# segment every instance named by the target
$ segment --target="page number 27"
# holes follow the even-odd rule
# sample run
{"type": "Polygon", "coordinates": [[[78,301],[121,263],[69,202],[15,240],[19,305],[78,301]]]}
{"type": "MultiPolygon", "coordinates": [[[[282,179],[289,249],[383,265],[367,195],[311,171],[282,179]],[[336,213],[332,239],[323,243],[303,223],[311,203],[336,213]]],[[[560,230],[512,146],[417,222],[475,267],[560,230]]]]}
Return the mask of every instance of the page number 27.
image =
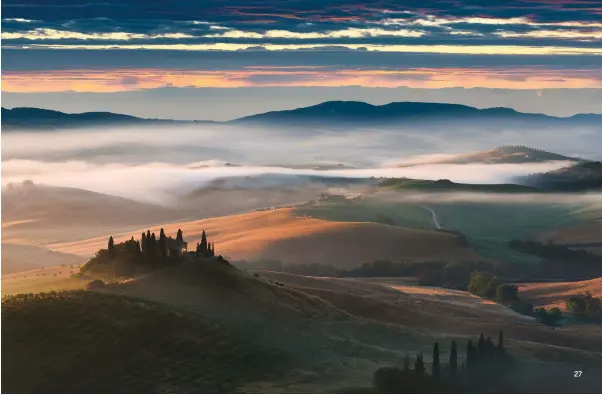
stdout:
{"type": "Polygon", "coordinates": [[[581,377],[582,373],[582,371],[577,370],[575,371],[574,372],[574,377],[577,378],[581,377]]]}

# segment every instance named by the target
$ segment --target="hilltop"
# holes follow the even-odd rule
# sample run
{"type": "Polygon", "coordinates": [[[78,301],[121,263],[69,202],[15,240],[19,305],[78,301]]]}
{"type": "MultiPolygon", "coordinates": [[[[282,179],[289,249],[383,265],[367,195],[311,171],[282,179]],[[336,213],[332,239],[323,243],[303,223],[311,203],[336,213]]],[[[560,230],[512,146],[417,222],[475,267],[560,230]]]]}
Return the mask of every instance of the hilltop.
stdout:
{"type": "Polygon", "coordinates": [[[462,121],[475,120],[499,120],[529,122],[543,122],[564,124],[579,123],[594,123],[602,121],[602,115],[577,116],[566,118],[560,118],[539,114],[522,113],[509,108],[497,108],[479,109],[464,105],[440,103],[408,102],[394,102],[383,105],[373,105],[368,103],[355,101],[329,101],[315,105],[291,110],[267,112],[237,119],[230,123],[262,123],[289,124],[294,125],[349,122],[392,123],[407,121],[415,121],[428,122],[440,120],[458,120],[462,121]]]}
{"type": "Polygon", "coordinates": [[[522,113],[512,109],[503,107],[480,109],[464,105],[441,103],[415,102],[394,102],[383,105],[377,105],[356,101],[328,101],[314,105],[295,109],[262,113],[223,122],[200,120],[180,121],[168,119],[151,119],[107,112],[88,112],[73,114],[44,109],[23,107],[10,109],[2,107],[2,116],[3,130],[68,128],[94,126],[128,125],[203,124],[232,124],[236,125],[253,124],[272,124],[296,126],[330,126],[343,123],[351,124],[358,123],[381,124],[407,122],[459,121],[468,122],[480,120],[485,121],[504,121],[530,124],[535,123],[563,126],[578,125],[589,125],[598,126],[602,121],[602,114],[578,114],[571,117],[562,118],[539,114],[522,113]]]}
{"type": "Polygon", "coordinates": [[[515,184],[472,184],[456,183],[446,179],[434,180],[436,181],[405,178],[392,178],[380,181],[379,186],[383,188],[400,189],[434,192],[451,192],[455,191],[489,193],[531,193],[542,192],[539,188],[515,184]]]}
{"type": "Polygon", "coordinates": [[[521,182],[541,188],[558,191],[562,191],[571,192],[589,190],[598,190],[602,189],[602,162],[594,161],[596,162],[582,162],[553,171],[544,173],[536,174],[521,178],[521,182]]]}
{"type": "Polygon", "coordinates": [[[98,112],[68,113],[45,109],[26,107],[19,107],[10,109],[2,107],[1,111],[2,119],[2,129],[8,131],[12,130],[31,129],[44,129],[67,128],[102,126],[129,125],[178,124],[184,124],[209,121],[180,121],[165,119],[155,119],[141,118],[123,114],[118,114],[110,112],[98,112]]]}
{"type": "Polygon", "coordinates": [[[583,159],[565,156],[540,149],[519,145],[514,146],[505,146],[497,147],[492,149],[454,155],[443,155],[431,159],[427,158],[416,163],[401,163],[397,167],[408,167],[417,165],[432,164],[470,164],[474,163],[487,164],[500,164],[513,163],[517,164],[526,163],[532,163],[552,161],[566,161],[585,162],[583,159]]]}

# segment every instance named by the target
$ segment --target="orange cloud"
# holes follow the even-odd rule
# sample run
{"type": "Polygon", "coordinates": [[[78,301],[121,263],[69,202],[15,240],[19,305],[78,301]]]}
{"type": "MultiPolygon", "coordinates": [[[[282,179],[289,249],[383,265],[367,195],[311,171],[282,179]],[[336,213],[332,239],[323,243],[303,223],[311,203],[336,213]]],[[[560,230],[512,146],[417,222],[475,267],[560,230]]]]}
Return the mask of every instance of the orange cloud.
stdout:
{"type": "Polygon", "coordinates": [[[7,71],[2,74],[2,90],[6,92],[51,92],[68,91],[91,92],[112,92],[165,87],[203,87],[230,88],[260,86],[329,86],[333,87],[354,85],[368,87],[446,88],[453,87],[476,88],[533,89],[560,88],[602,88],[602,78],[596,70],[556,70],[536,68],[519,68],[515,69],[493,68],[420,68],[399,70],[381,69],[356,69],[330,70],[319,67],[268,67],[253,66],[237,70],[175,70],[153,69],[87,70],[71,70],[32,72],[21,72],[7,71]]]}

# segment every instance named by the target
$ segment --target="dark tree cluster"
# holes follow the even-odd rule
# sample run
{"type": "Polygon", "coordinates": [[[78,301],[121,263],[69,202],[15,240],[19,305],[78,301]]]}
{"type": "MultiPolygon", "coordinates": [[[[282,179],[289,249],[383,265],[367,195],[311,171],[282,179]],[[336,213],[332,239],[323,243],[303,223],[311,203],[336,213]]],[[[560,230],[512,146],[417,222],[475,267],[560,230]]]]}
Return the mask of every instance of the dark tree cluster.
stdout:
{"type": "Polygon", "coordinates": [[[208,242],[206,235],[205,230],[203,230],[201,240],[199,244],[198,242],[195,250],[196,256],[203,257],[214,257],[215,255],[215,243],[208,242]]]}
{"type": "Polygon", "coordinates": [[[450,393],[496,391],[503,391],[507,389],[503,383],[505,374],[514,364],[514,358],[505,350],[503,334],[500,330],[497,345],[489,337],[485,338],[482,333],[477,341],[468,340],[464,359],[460,365],[456,342],[452,340],[448,363],[442,365],[439,343],[434,344],[430,374],[427,373],[427,368],[422,354],[417,355],[412,368],[408,355],[404,359],[403,368],[388,367],[377,370],[374,375],[374,386],[378,392],[387,393],[422,393],[433,392],[450,393]]]}
{"type": "MultiPolygon", "coordinates": [[[[140,240],[131,239],[120,243],[115,243],[113,237],[109,237],[107,249],[100,249],[90,261],[82,269],[82,273],[94,268],[104,267],[109,269],[103,270],[104,274],[116,277],[130,277],[136,275],[137,271],[144,272],[180,262],[184,259],[187,248],[187,244],[184,239],[182,230],[178,229],[175,239],[166,235],[164,229],[160,228],[159,236],[149,230],[141,234],[140,240]]],[[[205,231],[203,231],[201,243],[197,245],[196,256],[213,257],[215,253],[215,243],[208,243],[205,231]]]]}
{"type": "Polygon", "coordinates": [[[566,302],[566,307],[568,312],[578,319],[585,320],[602,321],[602,299],[593,296],[588,292],[583,296],[577,296],[569,298],[566,302]]]}
{"type": "Polygon", "coordinates": [[[541,271],[546,273],[547,276],[554,275],[577,280],[602,276],[602,256],[589,251],[569,248],[565,246],[555,244],[550,242],[545,243],[529,240],[514,239],[508,242],[509,247],[524,253],[540,257],[546,260],[542,265],[541,271]]]}

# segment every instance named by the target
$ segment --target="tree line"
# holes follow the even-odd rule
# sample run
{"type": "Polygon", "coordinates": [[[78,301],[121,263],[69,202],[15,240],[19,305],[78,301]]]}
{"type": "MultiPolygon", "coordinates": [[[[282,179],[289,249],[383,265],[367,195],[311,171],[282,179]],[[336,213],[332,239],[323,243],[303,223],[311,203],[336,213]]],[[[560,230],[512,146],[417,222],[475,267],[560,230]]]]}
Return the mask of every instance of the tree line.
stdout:
{"type": "MultiPolygon", "coordinates": [[[[135,240],[133,236],[129,240],[116,244],[112,236],[108,237],[107,248],[98,250],[93,258],[82,267],[81,272],[99,269],[109,275],[116,277],[127,277],[135,275],[137,269],[147,271],[180,262],[184,259],[187,248],[187,244],[184,239],[182,230],[178,229],[175,239],[167,235],[162,227],[158,236],[149,230],[142,232],[139,240],[135,240]]],[[[195,251],[187,253],[200,257],[215,257],[215,243],[208,242],[205,230],[203,230],[200,243],[197,243],[195,251]]]]}
{"type": "Polygon", "coordinates": [[[495,390],[499,391],[504,373],[514,365],[515,361],[505,348],[503,332],[501,330],[498,335],[498,341],[496,345],[490,337],[485,338],[482,333],[476,342],[469,338],[465,348],[464,358],[460,359],[456,342],[452,341],[447,365],[442,363],[438,341],[434,343],[430,373],[428,373],[424,360],[423,354],[416,355],[413,366],[408,355],[404,357],[403,368],[393,367],[380,368],[374,373],[373,383],[376,390],[383,393],[449,392],[455,392],[495,390]]]}

